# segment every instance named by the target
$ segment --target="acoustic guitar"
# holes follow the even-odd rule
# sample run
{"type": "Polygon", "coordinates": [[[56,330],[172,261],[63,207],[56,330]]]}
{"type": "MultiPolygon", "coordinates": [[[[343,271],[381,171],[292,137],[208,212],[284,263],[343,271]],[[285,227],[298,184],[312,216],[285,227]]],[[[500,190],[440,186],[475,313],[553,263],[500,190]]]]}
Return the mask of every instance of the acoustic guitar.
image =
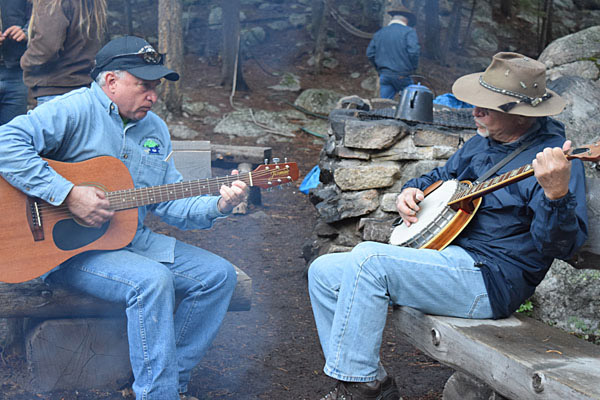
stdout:
{"type": "Polygon", "coordinates": [[[106,192],[112,210],[117,211],[112,219],[99,228],[86,226],[78,222],[70,213],[65,205],[54,206],[40,199],[27,196],[4,180],[0,178],[0,198],[3,204],[5,229],[0,230],[0,281],[11,283],[23,282],[40,276],[74,255],[91,250],[110,250],[122,248],[132,241],[136,231],[138,220],[138,207],[173,200],[209,194],[217,194],[221,185],[229,185],[238,179],[253,187],[270,188],[296,180],[299,174],[297,164],[291,162],[260,165],[254,171],[217,178],[202,179],[142,188],[135,188],[127,167],[118,158],[103,156],[76,163],[69,163],[47,160],[48,164],[61,175],[76,185],[95,186],[106,192]]]}
{"type": "MultiPolygon", "coordinates": [[[[462,181],[452,180],[435,182],[424,191],[425,199],[419,203],[418,222],[407,226],[399,221],[393,230],[389,242],[390,244],[408,247],[441,250],[451,243],[464,229],[472,219],[481,204],[482,196],[493,191],[531,176],[535,173],[531,164],[523,166],[475,185],[468,181],[462,181]]],[[[596,162],[600,161],[600,141],[594,144],[570,149],[565,153],[568,160],[577,159],[596,162]]]]}

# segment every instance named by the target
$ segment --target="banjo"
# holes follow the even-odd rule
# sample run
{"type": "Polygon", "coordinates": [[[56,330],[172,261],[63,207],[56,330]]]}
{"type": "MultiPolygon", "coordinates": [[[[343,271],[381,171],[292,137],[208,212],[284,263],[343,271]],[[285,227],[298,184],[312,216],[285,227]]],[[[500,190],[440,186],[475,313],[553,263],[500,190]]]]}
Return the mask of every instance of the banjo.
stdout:
{"type": "MultiPolygon", "coordinates": [[[[469,223],[477,211],[484,195],[493,191],[531,176],[534,172],[531,163],[521,167],[476,184],[466,181],[449,180],[435,182],[424,190],[425,199],[419,203],[420,208],[417,222],[408,226],[400,221],[393,230],[389,242],[390,244],[407,247],[442,250],[456,238],[469,223]]],[[[571,149],[565,153],[568,160],[577,159],[596,162],[600,160],[600,141],[593,144],[571,149]]]]}

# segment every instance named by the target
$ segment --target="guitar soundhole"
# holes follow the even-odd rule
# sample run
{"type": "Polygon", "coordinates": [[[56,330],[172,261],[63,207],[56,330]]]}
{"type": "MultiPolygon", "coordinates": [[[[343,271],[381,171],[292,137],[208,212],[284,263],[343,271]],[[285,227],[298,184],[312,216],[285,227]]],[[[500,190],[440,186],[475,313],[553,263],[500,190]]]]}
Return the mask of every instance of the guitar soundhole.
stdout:
{"type": "Polygon", "coordinates": [[[108,221],[99,228],[87,227],[80,225],[72,219],[64,219],[56,223],[53,229],[53,237],[55,245],[60,249],[66,251],[78,249],[87,245],[95,241],[104,235],[110,225],[110,221],[108,221]]]}

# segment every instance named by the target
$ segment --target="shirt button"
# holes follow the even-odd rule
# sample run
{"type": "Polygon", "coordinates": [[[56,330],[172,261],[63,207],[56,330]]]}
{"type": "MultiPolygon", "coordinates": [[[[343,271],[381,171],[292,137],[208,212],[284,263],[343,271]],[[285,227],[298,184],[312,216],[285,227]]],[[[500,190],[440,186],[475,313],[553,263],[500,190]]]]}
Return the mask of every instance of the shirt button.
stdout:
{"type": "Polygon", "coordinates": [[[124,159],[127,159],[128,157],[127,153],[126,155],[125,153],[123,156],[124,159]]]}
{"type": "Polygon", "coordinates": [[[50,202],[54,202],[55,201],[54,197],[51,197],[50,200],[50,202]]]}
{"type": "Polygon", "coordinates": [[[111,105],[110,108],[113,112],[115,108],[114,105],[111,105]]]}

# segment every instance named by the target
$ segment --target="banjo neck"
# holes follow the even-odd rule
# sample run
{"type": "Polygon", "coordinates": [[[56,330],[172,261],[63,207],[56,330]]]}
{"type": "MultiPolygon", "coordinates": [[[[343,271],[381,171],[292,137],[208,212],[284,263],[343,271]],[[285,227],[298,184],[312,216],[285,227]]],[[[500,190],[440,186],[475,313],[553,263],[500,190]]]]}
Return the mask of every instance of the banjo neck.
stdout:
{"type": "MultiPolygon", "coordinates": [[[[533,175],[534,173],[532,164],[528,164],[477,184],[468,185],[464,190],[458,190],[447,204],[453,208],[468,208],[467,204],[473,200],[491,192],[513,183],[517,182],[533,175]]],[[[571,149],[565,152],[567,160],[578,159],[585,161],[590,161],[597,162],[600,157],[600,141],[590,145],[588,145],[571,149]]]]}
{"type": "Polygon", "coordinates": [[[468,185],[464,190],[458,190],[448,203],[448,206],[457,206],[464,203],[483,196],[486,194],[508,185],[524,179],[533,175],[534,172],[531,163],[523,166],[477,184],[468,185]]]}

